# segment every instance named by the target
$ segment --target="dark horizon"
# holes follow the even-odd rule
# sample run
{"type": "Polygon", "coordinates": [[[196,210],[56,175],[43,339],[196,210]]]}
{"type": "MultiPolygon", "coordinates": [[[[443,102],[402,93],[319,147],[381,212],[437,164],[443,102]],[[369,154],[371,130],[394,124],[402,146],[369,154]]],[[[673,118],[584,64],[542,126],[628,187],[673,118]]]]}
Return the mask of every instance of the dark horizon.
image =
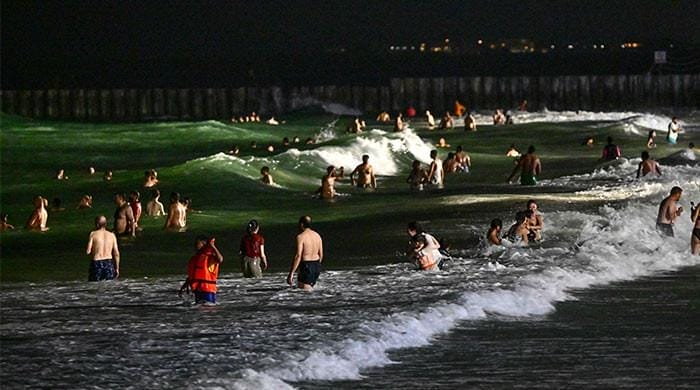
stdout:
{"type": "Polygon", "coordinates": [[[496,72],[504,74],[585,71],[647,71],[652,63],[652,52],[656,49],[672,50],[684,59],[697,57],[700,45],[700,29],[696,28],[700,11],[694,1],[595,1],[584,4],[573,1],[490,1],[468,2],[442,1],[354,1],[350,2],[278,1],[247,2],[189,1],[154,2],[76,1],[9,1],[2,2],[2,88],[50,86],[128,86],[229,83],[281,83],[333,79],[360,81],[430,72],[440,74],[496,72]],[[478,39],[486,44],[504,39],[530,39],[545,48],[554,43],[561,49],[567,44],[580,45],[606,44],[607,52],[583,52],[553,55],[534,54],[505,57],[503,53],[479,52],[478,39]],[[434,45],[447,39],[457,53],[414,56],[390,54],[389,46],[434,45]],[[642,48],[619,53],[619,45],[625,42],[642,42],[642,48]]]}

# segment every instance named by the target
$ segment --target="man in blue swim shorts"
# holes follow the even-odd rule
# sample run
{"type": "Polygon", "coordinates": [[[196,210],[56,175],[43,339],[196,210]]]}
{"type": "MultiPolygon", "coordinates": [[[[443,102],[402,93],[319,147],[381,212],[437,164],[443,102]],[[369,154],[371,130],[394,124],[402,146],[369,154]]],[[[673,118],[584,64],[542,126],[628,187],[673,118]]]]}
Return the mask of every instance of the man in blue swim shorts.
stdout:
{"type": "Polygon", "coordinates": [[[323,247],[322,240],[319,234],[311,229],[311,216],[302,216],[299,221],[299,228],[300,232],[296,238],[296,253],[289,273],[287,278],[287,282],[291,287],[294,274],[299,269],[298,282],[298,287],[308,291],[312,290],[317,281],[321,271],[321,265],[323,258],[323,247]]]}
{"type": "Polygon", "coordinates": [[[106,230],[107,220],[105,216],[101,215],[95,218],[96,229],[90,233],[89,240],[86,250],[87,254],[92,256],[92,260],[89,269],[89,281],[111,280],[117,278],[119,274],[120,255],[115,234],[106,230]]]}

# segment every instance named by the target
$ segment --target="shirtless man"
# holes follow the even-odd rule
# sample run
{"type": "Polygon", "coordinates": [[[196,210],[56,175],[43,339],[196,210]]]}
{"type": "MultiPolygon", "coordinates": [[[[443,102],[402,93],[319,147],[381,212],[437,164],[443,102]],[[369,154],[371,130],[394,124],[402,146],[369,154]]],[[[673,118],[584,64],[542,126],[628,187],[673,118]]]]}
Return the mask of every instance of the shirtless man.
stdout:
{"type": "Polygon", "coordinates": [[[340,172],[336,172],[335,167],[331,165],[327,169],[327,174],[323,176],[321,184],[320,192],[321,198],[326,199],[331,199],[335,197],[336,193],[334,188],[335,180],[339,179],[343,177],[343,170],[341,166],[340,172]]]}
{"type": "Polygon", "coordinates": [[[260,181],[264,184],[269,185],[273,185],[274,183],[273,179],[270,173],[270,168],[266,166],[263,166],[260,171],[261,176],[260,181]]]}
{"type": "Polygon", "coordinates": [[[662,175],[659,165],[655,160],[651,159],[647,151],[643,151],[641,154],[642,161],[639,163],[636,177],[640,179],[640,176],[645,176],[650,173],[655,173],[660,176],[662,175]]]}
{"type": "Polygon", "coordinates": [[[471,160],[469,154],[463,151],[462,145],[458,145],[456,149],[455,154],[455,158],[457,162],[461,168],[463,172],[467,173],[470,171],[471,165],[471,160]]]}
{"type": "Polygon", "coordinates": [[[429,153],[432,160],[429,168],[428,175],[428,182],[432,185],[439,188],[443,187],[444,181],[444,173],[442,163],[438,156],[437,150],[433,150],[429,153]]]}
{"type": "Polygon", "coordinates": [[[394,132],[399,132],[403,131],[407,127],[405,121],[404,123],[402,115],[400,112],[395,119],[394,128],[394,132]]]}
{"type": "Polygon", "coordinates": [[[528,231],[529,229],[528,237],[529,241],[539,241],[542,239],[541,234],[543,227],[543,215],[537,212],[538,207],[536,201],[530,198],[527,203],[527,210],[532,211],[528,219],[528,231]]]}
{"type": "Polygon", "coordinates": [[[680,199],[682,194],[682,189],[675,185],[671,190],[669,195],[660,203],[656,226],[659,231],[665,235],[670,237],[674,237],[673,225],[677,217],[681,215],[683,211],[683,207],[677,207],[677,203],[680,199]]]}
{"type": "Polygon", "coordinates": [[[118,248],[116,236],[113,233],[106,230],[107,220],[105,216],[101,215],[95,218],[95,225],[96,229],[90,233],[89,240],[87,245],[86,254],[92,256],[92,260],[89,269],[89,275],[88,280],[93,281],[110,280],[118,278],[120,267],[120,253],[118,248]]]}
{"type": "Polygon", "coordinates": [[[161,194],[157,188],[152,191],[152,199],[147,203],[146,210],[146,215],[151,216],[160,216],[165,215],[164,206],[159,200],[161,194]]]}
{"type": "Polygon", "coordinates": [[[36,196],[34,199],[34,205],[35,209],[28,220],[25,226],[27,229],[37,231],[46,231],[50,229],[47,227],[48,213],[46,207],[48,204],[48,200],[40,196],[36,196]]]}
{"type": "Polygon", "coordinates": [[[299,268],[298,281],[298,287],[308,291],[312,290],[321,272],[321,264],[323,260],[323,245],[321,236],[311,228],[311,216],[302,216],[299,220],[299,228],[300,232],[296,238],[296,252],[287,278],[287,282],[291,287],[294,274],[299,268]]]}
{"type": "Polygon", "coordinates": [[[170,202],[169,208],[168,217],[165,222],[164,229],[175,230],[180,230],[185,228],[186,224],[186,208],[180,201],[180,193],[173,192],[170,196],[170,202]]]}
{"type": "Polygon", "coordinates": [[[362,188],[366,188],[370,187],[376,189],[376,179],[373,168],[368,162],[370,156],[366,154],[362,156],[362,163],[355,168],[350,175],[351,183],[354,187],[355,186],[362,188]],[[357,179],[354,178],[357,173],[357,179]]]}
{"type": "Polygon", "coordinates": [[[427,172],[422,168],[419,160],[414,160],[412,164],[412,169],[406,181],[406,182],[410,184],[411,189],[419,191],[423,189],[423,185],[427,182],[427,172]]]}
{"type": "Polygon", "coordinates": [[[692,221],[694,225],[693,230],[691,234],[691,253],[694,255],[700,255],[700,206],[695,205],[691,202],[692,207],[690,216],[692,221]]]}
{"type": "Polygon", "coordinates": [[[535,153],[535,147],[531,145],[528,149],[527,154],[521,157],[518,161],[513,171],[506,181],[510,184],[512,179],[520,169],[521,172],[520,179],[521,185],[535,185],[537,182],[537,177],[541,172],[541,164],[539,159],[535,153]]]}
{"type": "Polygon", "coordinates": [[[115,203],[117,206],[114,217],[114,233],[119,236],[129,236],[134,237],[136,232],[135,225],[135,221],[132,209],[126,200],[126,196],[120,192],[115,195],[115,203]]]}
{"type": "Polygon", "coordinates": [[[475,131],[477,130],[475,118],[471,112],[468,112],[464,119],[465,123],[465,131],[475,131]]]}

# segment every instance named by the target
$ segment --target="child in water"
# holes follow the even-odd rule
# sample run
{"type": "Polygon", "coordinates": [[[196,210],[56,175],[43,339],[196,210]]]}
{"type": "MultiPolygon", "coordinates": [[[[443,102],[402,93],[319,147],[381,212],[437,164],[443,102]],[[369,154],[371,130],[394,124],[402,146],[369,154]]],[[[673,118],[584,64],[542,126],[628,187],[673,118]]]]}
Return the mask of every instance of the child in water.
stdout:
{"type": "Polygon", "coordinates": [[[487,233],[487,238],[490,245],[501,245],[502,241],[500,235],[502,228],[502,221],[499,219],[492,219],[490,227],[487,233]]]}
{"type": "Polygon", "coordinates": [[[414,236],[414,253],[413,257],[419,270],[428,271],[438,271],[438,262],[434,258],[430,250],[423,250],[427,245],[427,240],[426,235],[421,234],[414,236]]]}
{"type": "Polygon", "coordinates": [[[271,176],[269,167],[265,166],[263,166],[260,171],[261,176],[260,181],[264,184],[268,185],[272,185],[274,184],[272,176],[271,176]]]}

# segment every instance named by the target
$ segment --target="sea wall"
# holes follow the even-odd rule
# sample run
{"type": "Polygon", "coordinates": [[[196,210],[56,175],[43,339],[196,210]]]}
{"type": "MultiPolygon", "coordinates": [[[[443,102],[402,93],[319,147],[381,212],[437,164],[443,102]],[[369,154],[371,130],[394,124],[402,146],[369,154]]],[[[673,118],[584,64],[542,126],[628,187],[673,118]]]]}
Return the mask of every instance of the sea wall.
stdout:
{"type": "Polygon", "coordinates": [[[384,110],[396,112],[412,105],[420,112],[428,108],[435,113],[451,109],[455,100],[459,100],[470,109],[487,110],[516,107],[521,100],[528,100],[528,110],[589,110],[598,111],[651,109],[661,107],[692,109],[700,108],[700,74],[646,75],[584,75],[550,76],[490,77],[392,78],[387,85],[327,85],[296,87],[254,87],[191,89],[84,89],[0,90],[0,110],[5,113],[35,118],[100,122],[127,122],[161,120],[183,120],[226,119],[253,111],[266,115],[278,115],[321,103],[338,103],[370,113],[384,110]]]}

